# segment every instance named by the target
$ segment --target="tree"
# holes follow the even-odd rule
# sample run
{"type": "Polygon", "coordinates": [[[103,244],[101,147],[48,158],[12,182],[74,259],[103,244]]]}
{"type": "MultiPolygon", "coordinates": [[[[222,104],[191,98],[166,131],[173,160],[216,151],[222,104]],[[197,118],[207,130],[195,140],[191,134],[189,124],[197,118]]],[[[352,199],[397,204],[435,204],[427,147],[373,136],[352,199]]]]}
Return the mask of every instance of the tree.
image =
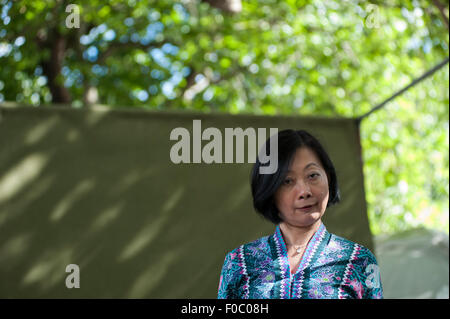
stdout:
{"type": "MultiPolygon", "coordinates": [[[[80,28],[69,29],[65,24],[69,13],[65,10],[70,1],[54,0],[0,0],[3,24],[0,28],[0,101],[9,100],[32,104],[63,103],[78,107],[92,103],[102,103],[112,107],[171,108],[258,114],[318,114],[328,116],[359,116],[448,55],[448,4],[439,0],[387,1],[357,1],[259,0],[243,1],[185,0],[180,2],[165,0],[156,1],[88,0],[76,1],[80,11],[80,28]]],[[[376,232],[390,231],[413,224],[422,218],[413,197],[424,199],[421,205],[436,204],[434,211],[442,211],[448,201],[448,174],[448,148],[448,67],[437,73],[364,121],[362,131],[369,211],[376,232]],[[391,202],[399,204],[397,218],[385,213],[391,202]],[[433,177],[429,180],[421,177],[423,170],[431,170],[433,177]],[[421,140],[427,147],[416,148],[415,140],[421,140]],[[382,160],[378,155],[381,149],[388,155],[382,160]],[[428,157],[432,149],[437,151],[432,159],[428,157]],[[408,211],[412,217],[405,222],[408,211]]],[[[435,217],[433,225],[441,224],[435,217]]]]}

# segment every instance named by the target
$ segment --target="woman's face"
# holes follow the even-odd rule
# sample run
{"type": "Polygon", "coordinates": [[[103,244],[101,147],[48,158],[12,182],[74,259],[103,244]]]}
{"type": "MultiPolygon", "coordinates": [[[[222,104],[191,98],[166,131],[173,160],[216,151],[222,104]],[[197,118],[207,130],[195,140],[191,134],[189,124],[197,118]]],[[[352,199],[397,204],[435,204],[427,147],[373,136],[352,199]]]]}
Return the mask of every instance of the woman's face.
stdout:
{"type": "Polygon", "coordinates": [[[312,225],[322,217],[327,206],[329,195],[328,179],[326,172],[322,166],[320,160],[312,150],[306,147],[300,147],[296,152],[292,163],[283,182],[274,195],[275,203],[280,213],[280,217],[284,222],[294,226],[305,227],[312,225]]]}

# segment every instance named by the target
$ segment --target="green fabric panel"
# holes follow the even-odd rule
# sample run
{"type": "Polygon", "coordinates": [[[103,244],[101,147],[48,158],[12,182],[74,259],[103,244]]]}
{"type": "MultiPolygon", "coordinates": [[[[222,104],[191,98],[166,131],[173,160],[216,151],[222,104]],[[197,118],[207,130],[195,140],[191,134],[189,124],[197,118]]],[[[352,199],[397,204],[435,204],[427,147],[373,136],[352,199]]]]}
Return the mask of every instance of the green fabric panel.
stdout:
{"type": "Polygon", "coordinates": [[[343,202],[325,212],[324,222],[329,231],[366,246],[373,251],[372,239],[367,219],[358,124],[353,120],[303,117],[235,115],[123,110],[77,109],[52,107],[2,107],[0,113],[0,298],[215,298],[222,264],[226,253],[239,245],[272,233],[276,227],[254,213],[250,189],[250,171],[253,164],[173,164],[168,156],[174,142],[169,139],[171,129],[184,126],[192,133],[192,120],[202,120],[202,128],[217,127],[224,136],[225,127],[258,128],[284,128],[306,129],[321,140],[335,164],[343,202]],[[80,288],[68,289],[65,285],[67,264],[77,264],[80,268],[80,288]]]}

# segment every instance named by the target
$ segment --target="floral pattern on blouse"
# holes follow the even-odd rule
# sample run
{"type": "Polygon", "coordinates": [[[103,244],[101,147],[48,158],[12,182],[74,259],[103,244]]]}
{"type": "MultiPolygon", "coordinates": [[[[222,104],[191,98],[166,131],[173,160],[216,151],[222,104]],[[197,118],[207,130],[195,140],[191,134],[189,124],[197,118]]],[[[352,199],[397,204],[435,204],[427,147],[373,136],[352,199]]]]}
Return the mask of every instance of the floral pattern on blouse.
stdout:
{"type": "Polygon", "coordinates": [[[375,256],[365,247],[328,232],[324,224],[322,223],[307,245],[297,270],[295,274],[291,274],[286,246],[279,225],[277,226],[274,234],[237,247],[226,255],[220,276],[218,294],[218,299],[295,299],[299,298],[312,299],[324,298],[329,299],[344,298],[373,299],[381,299],[383,295],[379,270],[375,256]]]}

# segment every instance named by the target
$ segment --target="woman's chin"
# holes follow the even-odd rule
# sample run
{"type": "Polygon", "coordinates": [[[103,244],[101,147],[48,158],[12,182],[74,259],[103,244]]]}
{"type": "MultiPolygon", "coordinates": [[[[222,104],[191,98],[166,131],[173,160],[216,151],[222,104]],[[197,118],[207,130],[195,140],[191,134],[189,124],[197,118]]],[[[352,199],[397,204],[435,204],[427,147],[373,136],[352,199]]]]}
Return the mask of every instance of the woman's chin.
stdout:
{"type": "Polygon", "coordinates": [[[298,227],[308,227],[314,224],[319,220],[321,219],[321,215],[320,212],[312,212],[314,213],[309,213],[297,218],[294,218],[291,223],[292,224],[298,227]]]}
{"type": "Polygon", "coordinates": [[[316,220],[320,218],[321,216],[321,212],[317,210],[313,210],[315,211],[307,212],[299,212],[301,213],[297,215],[300,217],[301,215],[301,219],[303,219],[308,220],[306,219],[316,220]]]}
{"type": "Polygon", "coordinates": [[[308,217],[307,219],[304,219],[304,223],[310,225],[311,225],[317,222],[321,217],[320,213],[311,213],[308,217]]]}

